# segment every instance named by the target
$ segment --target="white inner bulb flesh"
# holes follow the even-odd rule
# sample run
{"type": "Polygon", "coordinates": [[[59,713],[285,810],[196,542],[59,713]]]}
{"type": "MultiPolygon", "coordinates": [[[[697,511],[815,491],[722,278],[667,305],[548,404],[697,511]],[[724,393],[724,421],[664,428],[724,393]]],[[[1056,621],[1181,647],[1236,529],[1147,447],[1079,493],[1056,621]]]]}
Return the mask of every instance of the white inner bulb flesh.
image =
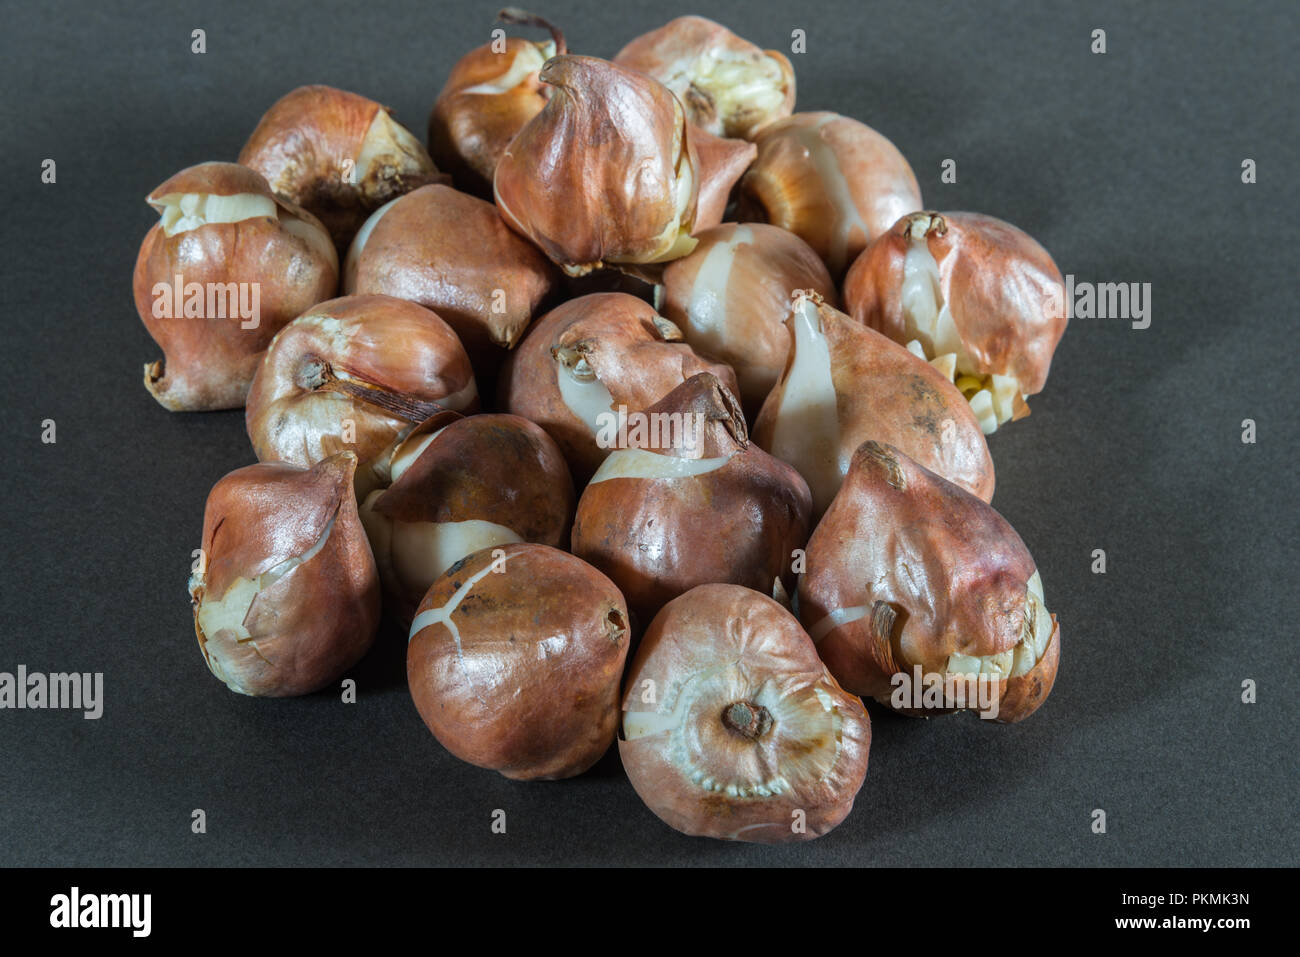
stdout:
{"type": "Polygon", "coordinates": [[[722,123],[724,136],[743,137],[760,121],[773,114],[785,101],[785,77],[781,65],[774,59],[766,55],[755,57],[751,54],[718,55],[711,51],[696,58],[693,70],[693,85],[707,94],[713,103],[715,113],[722,123]]]}
{"type": "Polygon", "coordinates": [[[478,396],[476,380],[472,379],[467,385],[456,392],[447,395],[436,400],[437,404],[443,408],[454,411],[461,411],[468,407],[478,396]]]}
{"type": "Polygon", "coordinates": [[[828,508],[847,473],[850,455],[842,450],[840,428],[829,344],[822,328],[816,304],[808,297],[795,301],[791,319],[794,359],[784,379],[778,386],[778,403],[770,453],[794,467],[808,482],[812,494],[815,513],[820,514],[828,508]]]}
{"type": "Polygon", "coordinates": [[[754,243],[753,230],[746,226],[740,226],[733,229],[731,237],[723,242],[715,243],[704,257],[695,276],[686,308],[686,314],[692,333],[692,344],[701,351],[717,354],[729,348],[727,322],[727,291],[737,249],[742,245],[754,243]]]}
{"type": "Polygon", "coordinates": [[[926,359],[955,383],[972,408],[984,434],[991,434],[1001,425],[1013,417],[1017,397],[1023,398],[1018,381],[1012,376],[978,373],[973,359],[963,345],[941,287],[939,268],[923,235],[911,237],[904,259],[904,276],[900,296],[908,348],[920,357],[926,359]]]}
{"type": "Polygon", "coordinates": [[[820,133],[822,127],[840,117],[830,114],[809,127],[791,127],[790,134],[798,144],[804,148],[817,173],[819,179],[835,212],[828,263],[835,274],[847,264],[849,243],[855,230],[861,231],[863,243],[871,239],[872,235],[857,205],[849,182],[834,151],[820,133]]]}
{"type": "Polygon", "coordinates": [[[621,449],[613,452],[605,459],[589,483],[594,484],[616,478],[663,480],[703,475],[721,468],[727,464],[736,453],[720,457],[691,459],[662,454],[640,449],[621,449]]]}
{"type": "Polygon", "coordinates": [[[389,465],[390,484],[395,483],[445,429],[444,427],[419,438],[416,442],[405,442],[391,458],[389,465]]]}
{"type": "Polygon", "coordinates": [[[418,522],[414,523],[393,522],[391,536],[391,560],[401,579],[410,587],[427,589],[432,583],[457,561],[480,549],[522,542],[522,538],[509,528],[489,521],[469,520],[443,523],[418,522]]]}
{"type": "Polygon", "coordinates": [[[509,92],[537,74],[546,61],[555,55],[555,45],[553,41],[547,41],[539,45],[531,44],[519,49],[507,70],[493,80],[465,88],[460,93],[480,95],[494,95],[509,92]]]}
{"type": "Polygon", "coordinates": [[[594,435],[599,432],[603,417],[613,413],[613,397],[591,368],[585,357],[579,356],[572,366],[562,360],[556,359],[556,374],[558,387],[563,401],[568,408],[594,435]]]}
{"type": "Polygon", "coordinates": [[[232,223],[259,217],[278,218],[278,211],[273,198],[261,194],[249,193],[226,195],[186,193],[166,195],[154,201],[155,208],[160,208],[160,218],[164,234],[169,237],[213,223],[232,223]]]}

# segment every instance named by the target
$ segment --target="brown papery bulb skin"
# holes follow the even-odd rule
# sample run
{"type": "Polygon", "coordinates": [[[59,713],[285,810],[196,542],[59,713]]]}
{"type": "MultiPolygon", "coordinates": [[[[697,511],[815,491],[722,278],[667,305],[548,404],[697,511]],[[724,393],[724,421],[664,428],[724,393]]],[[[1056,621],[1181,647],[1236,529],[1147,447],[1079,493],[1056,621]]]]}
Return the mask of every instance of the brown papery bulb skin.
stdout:
{"type": "Polygon", "coordinates": [[[498,14],[501,21],[543,27],[552,33],[547,41],[534,42],[514,37],[506,38],[500,51],[494,49],[495,42],[476,48],[457,62],[437,98],[430,115],[428,127],[429,152],[439,168],[451,174],[457,187],[482,198],[491,198],[494,173],[499,159],[520,129],[546,105],[550,89],[537,77],[543,64],[553,56],[567,52],[562,32],[545,20],[511,9],[498,14]]]}
{"type": "Polygon", "coordinates": [[[308,466],[345,449],[355,452],[359,460],[358,491],[361,496],[385,479],[373,471],[388,450],[422,421],[443,409],[471,412],[478,409],[478,394],[469,359],[452,329],[435,314],[416,304],[386,296],[349,296],[318,304],[283,330],[273,342],[249,392],[245,418],[247,431],[258,459],[308,466]]]}
{"type": "Polygon", "coordinates": [[[866,774],[871,735],[870,722],[860,699],[844,691],[820,661],[812,641],[789,611],[768,597],[736,585],[702,585],[669,603],[650,625],[629,668],[625,685],[620,755],[633,787],[651,810],[671,827],[688,835],[763,843],[807,841],[829,832],[849,814],[866,774]]]}
{"type": "Polygon", "coordinates": [[[542,426],[561,447],[576,482],[585,484],[611,450],[597,442],[600,429],[623,408],[628,413],[644,411],[692,376],[702,372],[713,373],[733,395],[736,389],[735,375],[729,367],[700,356],[682,339],[681,329],[657,314],[648,303],[624,293],[591,294],[562,304],[538,320],[504,365],[500,382],[501,406],[542,426]]]}
{"type": "Polygon", "coordinates": [[[827,509],[839,488],[856,449],[868,439],[894,444],[927,466],[987,501],[992,499],[996,477],[987,443],[969,405],[951,381],[933,366],[892,341],[819,301],[816,294],[796,293],[787,320],[793,339],[785,370],[764,403],[754,426],[754,440],[770,453],[794,466],[811,486],[815,519],[827,509]]]}
{"type": "Polygon", "coordinates": [[[890,703],[894,674],[912,677],[918,665],[924,675],[981,675],[998,703],[996,721],[1011,724],[1036,711],[1051,690],[1059,662],[1060,628],[1045,607],[1040,576],[1021,538],[990,505],[922,467],[891,446],[868,441],[856,452],[847,479],[808,543],[806,569],[798,588],[800,615],[828,668],[847,689],[890,703]]]}
{"type": "Polygon", "coordinates": [[[430,185],[413,191],[373,214],[359,233],[346,260],[344,283],[348,294],[384,294],[415,302],[434,311],[455,330],[478,369],[494,372],[506,352],[518,343],[533,317],[552,292],[560,273],[535,247],[507,227],[492,204],[442,185],[430,185]]]}
{"type": "MultiPolygon", "coordinates": [[[[752,143],[742,140],[717,137],[692,126],[690,134],[698,159],[698,174],[699,184],[695,222],[692,228],[693,237],[698,241],[700,233],[723,223],[734,188],[756,157],[758,148],[752,143]]],[[[647,274],[657,277],[661,269],[656,268],[647,274]]]]}
{"type": "Polygon", "coordinates": [[[374,640],[380,618],[380,588],[375,565],[351,492],[356,455],[344,451],[307,470],[279,463],[262,463],[238,469],[219,480],[208,496],[204,519],[202,567],[189,580],[198,642],[210,670],[233,691],[253,696],[289,696],[307,694],[333,683],[362,658],[374,640]]]}
{"type": "Polygon", "coordinates": [[[326,226],[339,249],[344,249],[370,212],[394,198],[420,186],[445,180],[420,142],[411,133],[391,118],[388,108],[361,95],[323,85],[300,86],[269,107],[239,154],[238,162],[263,174],[275,192],[315,214],[326,226]]]}
{"type": "Polygon", "coordinates": [[[751,138],[763,127],[792,113],[795,100],[794,70],[787,56],[775,50],[763,51],[720,24],[699,16],[683,16],[628,43],[614,59],[615,63],[654,76],[682,100],[692,123],[717,136],[751,138]]]}
{"type": "Polygon", "coordinates": [[[394,480],[388,489],[371,492],[362,505],[361,516],[369,535],[386,592],[385,611],[407,626],[429,587],[451,564],[482,548],[523,541],[559,547],[567,546],[575,503],[573,483],[559,448],[539,426],[512,414],[485,414],[462,418],[453,413],[440,413],[420,425],[395,448],[387,467],[394,480]]]}
{"type": "Polygon", "coordinates": [[[209,411],[242,407],[261,357],[276,332],[311,305],[334,294],[338,281],[338,257],[323,226],[311,214],[274,196],[262,176],[237,164],[212,162],[185,169],[156,188],[146,201],[162,215],[143,240],[134,268],[133,291],[136,308],[149,333],[162,349],[165,359],[144,365],[144,385],[160,404],[171,411],[209,411]]]}
{"type": "Polygon", "coordinates": [[[407,660],[408,684],[420,715],[439,742],[458,758],[519,780],[556,779],[579,775],[601,758],[615,738],[619,716],[619,685],[629,645],[626,605],[615,586],[595,569],[564,551],[538,544],[514,544],[476,552],[454,565],[427,591],[412,625],[407,660]]]}
{"type": "Polygon", "coordinates": [[[735,371],[744,408],[752,419],[779,378],[789,351],[790,335],[783,321],[789,311],[792,294],[799,289],[812,289],[834,307],[839,297],[825,264],[805,242],[786,229],[756,224],[724,224],[696,235],[700,243],[692,253],[668,265],[659,288],[657,304],[663,315],[678,325],[693,348],[727,362],[735,371]]]}
{"type": "Polygon", "coordinates": [[[546,107],[523,127],[499,160],[494,180],[494,195],[504,220],[571,275],[580,275],[607,265],[638,269],[685,255],[693,248],[699,186],[699,164],[682,105],[669,90],[653,78],[593,57],[565,55],[550,59],[538,76],[554,88],[546,107]]]}
{"type": "Polygon", "coordinates": [[[987,433],[1006,421],[1028,415],[1025,397],[1041,392],[1048,376],[1052,355],[1067,326],[1063,276],[1047,251],[1023,231],[994,217],[968,212],[916,212],[903,217],[886,233],[876,238],[856,260],[845,279],[844,292],[848,310],[855,319],[933,360],[951,355],[952,376],[966,394],[987,433]]]}
{"type": "Polygon", "coordinates": [[[786,593],[796,584],[791,565],[794,550],[804,547],[810,530],[811,499],[806,483],[793,468],[749,442],[743,414],[734,397],[708,372],[692,377],[648,409],[628,433],[628,444],[610,453],[581,496],[572,535],[572,552],[607,574],[622,591],[636,620],[646,624],[665,603],[701,584],[730,582],[770,595],[779,578],[786,593]]]}
{"type": "Polygon", "coordinates": [[[863,123],[831,112],[796,113],[765,128],[757,137],[758,157],[739,184],[740,220],[768,222],[796,233],[820,254],[836,282],[871,239],[888,230],[902,215],[921,209],[921,191],[910,165],[891,141],[863,123]]]}

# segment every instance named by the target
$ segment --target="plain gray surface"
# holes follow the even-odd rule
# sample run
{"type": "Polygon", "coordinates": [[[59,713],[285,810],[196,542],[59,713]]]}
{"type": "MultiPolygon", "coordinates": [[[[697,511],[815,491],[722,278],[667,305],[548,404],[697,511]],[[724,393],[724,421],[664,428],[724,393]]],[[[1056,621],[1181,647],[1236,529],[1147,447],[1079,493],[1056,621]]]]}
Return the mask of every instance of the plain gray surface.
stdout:
{"type": "Polygon", "coordinates": [[[550,2],[537,8],[565,28],[573,51],[612,57],[626,40],[683,12],[709,14],[762,45],[788,48],[792,28],[808,31],[808,53],[795,56],[800,108],[843,111],[884,131],[912,161],[929,208],[988,211],[1028,230],[1079,280],[1152,283],[1153,323],[1141,332],[1122,320],[1073,320],[1031,418],[993,435],[998,507],[1029,544],[1064,632],[1056,689],[1040,713],[1017,727],[988,727],[970,715],[916,722],[874,712],[871,767],[852,816],[830,836],[800,847],[766,848],[686,839],[661,824],[637,799],[612,752],[592,773],[564,783],[520,785],[456,761],[425,730],[405,690],[402,637],[386,634],[357,672],[361,699],[250,700],[230,693],[209,675],[195,644],[185,586],[208,489],[224,472],[252,461],[240,413],[177,415],[162,410],[141,386],[141,364],[160,355],[133,311],[129,281],[138,244],[155,218],[142,197],[175,170],[208,159],[233,159],[264,109],[293,86],[321,81],[379,98],[422,137],[429,107],[455,59],[488,38],[495,5],[420,3],[6,5],[0,119],[4,145],[3,370],[7,489],[0,532],[0,670],[104,671],[106,704],[101,721],[66,712],[0,711],[0,864],[486,864],[1247,865],[1296,863],[1296,465],[1295,358],[1297,15],[1296,3],[703,3],[696,5],[550,2]],[[40,184],[40,162],[57,159],[58,184],[40,184]],[[939,183],[941,161],[957,159],[958,183],[939,183]],[[1259,704],[1239,702],[1245,678],[1259,682],[1259,704]],[[191,834],[191,809],[206,809],[208,834],[191,834]],[[1241,184],[1242,159],[1258,161],[1258,184],[1241,184]],[[189,53],[193,28],[207,30],[207,54],[189,53]],[[508,811],[508,834],[489,832],[493,809],[508,811]],[[1106,29],[1108,53],[1090,53],[1091,30],[1106,29]],[[57,420],[57,444],[40,443],[41,420],[57,420]],[[1091,833],[1092,809],[1107,811],[1108,834],[1091,833]],[[1090,573],[1094,548],[1106,549],[1108,573],[1090,573]],[[1244,418],[1257,421],[1258,443],[1241,443],[1244,418]]]}

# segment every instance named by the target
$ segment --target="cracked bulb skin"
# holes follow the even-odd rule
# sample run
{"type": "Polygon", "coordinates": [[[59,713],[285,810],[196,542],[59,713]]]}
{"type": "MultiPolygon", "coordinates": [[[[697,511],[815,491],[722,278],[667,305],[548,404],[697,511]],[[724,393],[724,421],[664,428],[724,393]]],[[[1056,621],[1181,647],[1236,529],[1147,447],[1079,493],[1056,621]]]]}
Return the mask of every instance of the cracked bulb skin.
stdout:
{"type": "Polygon", "coordinates": [[[811,499],[806,483],[792,467],[776,459],[749,441],[743,414],[736,400],[712,374],[704,373],[694,376],[645,411],[647,420],[681,425],[628,435],[638,441],[611,452],[581,495],[572,535],[572,552],[608,575],[622,591],[637,623],[645,625],[666,602],[701,584],[727,582],[772,595],[776,581],[787,594],[796,584],[791,565],[793,550],[804,547],[810,530],[811,499]]]}
{"type": "Polygon", "coordinates": [[[689,835],[762,843],[781,843],[813,839],[829,832],[849,814],[866,774],[871,735],[870,722],[861,700],[842,689],[820,660],[813,643],[790,612],[768,597],[736,585],[702,585],[669,603],[651,623],[627,672],[619,752],[632,785],[651,811],[672,828],[689,835]]]}
{"type": "Polygon", "coordinates": [[[478,408],[478,395],[470,361],[453,330],[434,313],[418,305],[383,295],[344,297],[320,303],[284,328],[272,343],[250,389],[245,414],[246,429],[258,459],[308,466],[346,449],[358,455],[357,486],[359,497],[388,480],[375,470],[385,452],[429,416],[445,410],[472,412],[478,408]]]}
{"type": "Polygon", "coordinates": [[[657,306],[664,316],[679,326],[688,342],[698,351],[728,363],[736,373],[742,402],[751,421],[780,377],[790,346],[790,335],[782,320],[789,310],[793,293],[799,289],[816,291],[831,307],[838,304],[838,292],[823,262],[808,245],[791,232],[771,225],[727,223],[697,234],[699,243],[692,253],[667,265],[657,293],[657,306]]]}
{"type": "Polygon", "coordinates": [[[509,9],[498,15],[498,22],[539,27],[550,31],[550,38],[538,43],[514,36],[504,39],[504,50],[498,53],[490,43],[475,49],[457,61],[434,104],[428,123],[429,151],[437,166],[451,175],[457,188],[486,199],[491,199],[493,179],[498,161],[520,129],[546,106],[550,89],[538,76],[543,65],[554,56],[567,53],[563,33],[545,19],[509,9]]]}
{"type": "Polygon", "coordinates": [[[992,499],[995,482],[994,467],[985,438],[971,408],[951,381],[931,364],[823,302],[816,293],[797,292],[786,320],[792,344],[780,379],[766,399],[754,424],[754,439],[760,447],[797,468],[812,491],[814,519],[824,514],[840,487],[856,449],[867,439],[893,443],[925,465],[986,501],[992,499]]]}
{"type": "Polygon", "coordinates": [[[443,185],[429,185],[410,192],[372,214],[355,239],[344,264],[344,290],[349,294],[383,294],[414,302],[433,311],[454,329],[480,374],[494,371],[521,339],[529,323],[552,294],[560,273],[537,249],[507,226],[492,204],[443,185]]]}
{"type": "Polygon", "coordinates": [[[922,208],[920,188],[909,164],[894,144],[881,134],[856,120],[829,112],[800,112],[765,127],[755,139],[759,155],[739,184],[739,220],[769,223],[795,232],[819,253],[837,283],[869,241],[888,230],[902,215],[922,208]]]}
{"type": "Polygon", "coordinates": [[[561,548],[568,543],[575,502],[573,483],[559,448],[540,427],[520,417],[506,414],[480,414],[465,418],[447,411],[427,419],[397,446],[385,467],[393,482],[387,489],[370,492],[359,510],[370,539],[385,590],[385,611],[408,628],[416,608],[436,578],[458,560],[482,548],[527,541],[561,548]]]}
{"type": "Polygon", "coordinates": [[[1067,326],[1064,280],[1049,253],[1022,230],[993,217],[969,212],[918,212],[902,217],[887,233],[875,239],[859,257],[845,278],[844,295],[849,313],[856,319],[932,361],[943,356],[987,434],[1008,421],[1030,414],[1026,398],[1041,391],[1047,380],[1052,356],[1067,326]]]}
{"type": "Polygon", "coordinates": [[[571,777],[586,771],[606,752],[615,738],[619,717],[619,686],[629,645],[626,604],[615,586],[600,572],[570,554],[548,546],[523,543],[478,551],[458,562],[434,583],[421,603],[411,628],[407,659],[408,684],[417,710],[437,740],[459,759],[516,780],[547,780],[571,777]]]}
{"type": "Polygon", "coordinates": [[[379,206],[420,186],[445,180],[420,142],[392,118],[389,109],[364,96],[323,85],[300,86],[269,107],[239,154],[238,162],[262,174],[275,192],[313,213],[325,225],[338,249],[344,250],[366,217],[379,206]]]}
{"type": "Polygon", "coordinates": [[[576,483],[585,484],[611,450],[597,441],[603,425],[622,408],[629,413],[644,411],[693,375],[708,371],[734,394],[738,386],[730,367],[697,354],[683,339],[682,331],[642,300],[626,293],[595,293],[565,302],[538,320],[504,364],[499,384],[500,405],[544,428],[562,449],[576,483]]]}
{"type": "MultiPolygon", "coordinates": [[[[967,680],[978,676],[997,694],[996,722],[1014,723],[1037,711],[1052,689],[1059,663],[1060,627],[1045,606],[1041,578],[1023,540],[991,506],[922,467],[891,446],[869,441],[856,451],[846,482],[810,539],[798,592],[800,616],[825,664],[847,690],[890,704],[897,674],[912,678],[919,665],[922,675],[967,680]]],[[[960,704],[945,693],[944,707],[920,713],[944,713],[960,704]]]]}
{"type": "Polygon", "coordinates": [[[323,226],[311,214],[275,196],[262,176],[237,164],[210,162],[185,169],[155,188],[146,200],[161,216],[141,244],[133,274],[133,295],[138,314],[165,357],[144,366],[144,385],[160,404],[171,411],[208,411],[242,408],[263,353],[279,329],[314,303],[333,295],[338,281],[338,257],[323,226]]]}
{"type": "Polygon", "coordinates": [[[307,694],[334,683],[364,656],[374,640],[380,617],[380,590],[375,564],[360,521],[351,485],[357,457],[345,451],[307,469],[276,463],[260,463],[233,471],[214,485],[206,504],[203,537],[204,567],[189,580],[198,644],[212,673],[234,691],[246,695],[281,697],[307,694]]]}
{"type": "Polygon", "coordinates": [[[494,199],[506,223],[535,244],[568,274],[576,277],[606,266],[636,269],[669,261],[692,250],[700,180],[698,159],[682,105],[669,90],[653,78],[593,57],[565,55],[551,58],[538,73],[541,80],[553,88],[546,106],[521,129],[500,159],[494,177],[494,199]]]}
{"type": "Polygon", "coordinates": [[[750,139],[763,127],[792,113],[795,100],[795,75],[789,59],[777,50],[762,50],[720,24],[700,16],[683,16],[630,42],[614,57],[615,64],[653,76],[667,87],[683,102],[692,123],[714,136],[750,139]]]}

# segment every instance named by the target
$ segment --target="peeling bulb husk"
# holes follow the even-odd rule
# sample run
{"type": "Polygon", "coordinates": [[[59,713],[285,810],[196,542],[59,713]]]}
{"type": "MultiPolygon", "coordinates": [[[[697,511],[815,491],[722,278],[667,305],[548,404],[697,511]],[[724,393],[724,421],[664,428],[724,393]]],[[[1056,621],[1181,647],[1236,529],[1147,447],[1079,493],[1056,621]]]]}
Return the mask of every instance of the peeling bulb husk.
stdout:
{"type": "Polygon", "coordinates": [[[1002,723],[1018,722],[1036,710],[1051,691],[1059,660],[1059,624],[1045,608],[1041,578],[1021,538],[991,506],[917,464],[893,446],[868,441],[856,451],[846,481],[808,543],[806,571],[799,583],[799,613],[828,668],[848,691],[875,698],[907,714],[935,714],[966,706],[1002,723]],[[918,676],[944,693],[919,707],[918,676]]]}
{"type": "Polygon", "coordinates": [[[210,411],[242,407],[263,354],[276,333],[309,306],[333,294],[338,280],[338,257],[323,226],[311,214],[275,196],[262,176],[237,164],[211,162],[187,168],[158,186],[146,200],[161,216],[142,242],[134,269],[133,291],[137,312],[165,356],[144,366],[144,385],[159,403],[171,411],[210,411]]]}
{"type": "Polygon", "coordinates": [[[257,696],[304,695],[336,681],[360,659],[374,640],[380,617],[379,584],[374,560],[361,525],[352,491],[357,456],[345,451],[306,469],[278,463],[262,463],[235,470],[213,486],[205,511],[203,541],[204,562],[189,583],[198,642],[211,672],[235,692],[257,696]]]}
{"type": "Polygon", "coordinates": [[[627,672],[619,753],[632,785],[650,809],[668,825],[688,835],[763,843],[782,843],[814,839],[836,827],[850,811],[866,774],[871,735],[870,722],[860,700],[843,689],[818,658],[812,641],[789,611],[767,596],[736,585],[701,585],[669,603],[650,625],[627,672]]]}

